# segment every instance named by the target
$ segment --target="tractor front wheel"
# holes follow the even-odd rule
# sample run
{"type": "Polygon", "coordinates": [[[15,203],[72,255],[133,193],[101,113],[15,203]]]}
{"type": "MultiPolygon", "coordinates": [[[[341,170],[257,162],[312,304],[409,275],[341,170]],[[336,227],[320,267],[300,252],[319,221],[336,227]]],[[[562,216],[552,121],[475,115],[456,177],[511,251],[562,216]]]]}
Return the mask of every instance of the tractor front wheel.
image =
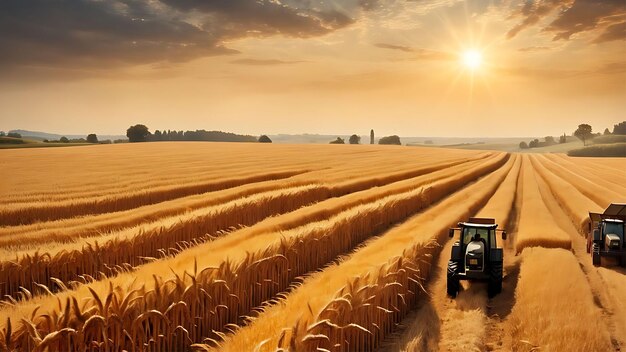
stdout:
{"type": "Polygon", "coordinates": [[[460,288],[460,284],[459,280],[457,276],[458,268],[458,263],[454,261],[449,261],[448,265],[447,274],[447,293],[451,298],[455,298],[460,288]]]}
{"type": "Polygon", "coordinates": [[[491,298],[498,294],[502,291],[503,267],[502,262],[496,262],[491,264],[490,275],[488,286],[488,296],[491,298]]]}

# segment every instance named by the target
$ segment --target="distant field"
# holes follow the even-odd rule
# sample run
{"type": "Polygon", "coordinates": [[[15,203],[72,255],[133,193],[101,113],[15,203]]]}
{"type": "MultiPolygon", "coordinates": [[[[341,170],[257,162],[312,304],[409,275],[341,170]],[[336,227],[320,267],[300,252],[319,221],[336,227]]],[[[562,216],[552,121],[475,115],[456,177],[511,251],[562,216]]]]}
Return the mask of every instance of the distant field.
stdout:
{"type": "Polygon", "coordinates": [[[626,202],[626,158],[570,158],[563,154],[525,154],[486,150],[366,145],[301,145],[187,142],[162,142],[66,148],[0,150],[0,298],[0,350],[39,351],[184,351],[192,349],[214,351],[468,351],[472,350],[533,351],[605,351],[626,347],[624,307],[626,269],[617,267],[595,268],[585,251],[588,211],[600,211],[611,202],[626,202]],[[482,283],[465,284],[455,301],[446,297],[445,272],[453,240],[448,238],[448,229],[474,215],[494,217],[510,236],[502,244],[505,254],[504,292],[490,300],[482,283]]]}

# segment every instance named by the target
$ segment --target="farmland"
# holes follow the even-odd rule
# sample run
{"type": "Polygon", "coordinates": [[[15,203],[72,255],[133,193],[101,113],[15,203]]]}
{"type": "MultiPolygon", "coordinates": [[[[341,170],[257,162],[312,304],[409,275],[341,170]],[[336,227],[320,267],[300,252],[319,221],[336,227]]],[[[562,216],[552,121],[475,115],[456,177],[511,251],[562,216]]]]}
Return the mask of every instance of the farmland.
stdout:
{"type": "Polygon", "coordinates": [[[589,211],[600,212],[612,202],[626,202],[626,159],[570,157],[560,154],[519,154],[483,150],[357,145],[282,145],[166,142],[68,148],[0,150],[0,297],[0,351],[220,351],[492,351],[602,351],[626,349],[626,270],[611,264],[595,268],[585,250],[589,211]],[[453,241],[447,230],[471,216],[493,217],[510,236],[499,244],[505,249],[503,292],[490,300],[482,283],[466,283],[455,300],[446,297],[446,267],[453,241]]]}

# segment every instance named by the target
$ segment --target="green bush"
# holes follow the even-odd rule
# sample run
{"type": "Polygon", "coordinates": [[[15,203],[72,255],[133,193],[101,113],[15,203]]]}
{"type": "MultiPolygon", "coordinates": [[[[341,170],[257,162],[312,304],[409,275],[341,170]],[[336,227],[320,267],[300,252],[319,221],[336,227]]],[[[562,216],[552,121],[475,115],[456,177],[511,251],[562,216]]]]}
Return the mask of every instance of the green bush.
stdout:
{"type": "Polygon", "coordinates": [[[626,143],[615,143],[611,144],[607,144],[595,145],[579,149],[570,150],[568,153],[569,156],[580,157],[626,157],[626,143]]]}

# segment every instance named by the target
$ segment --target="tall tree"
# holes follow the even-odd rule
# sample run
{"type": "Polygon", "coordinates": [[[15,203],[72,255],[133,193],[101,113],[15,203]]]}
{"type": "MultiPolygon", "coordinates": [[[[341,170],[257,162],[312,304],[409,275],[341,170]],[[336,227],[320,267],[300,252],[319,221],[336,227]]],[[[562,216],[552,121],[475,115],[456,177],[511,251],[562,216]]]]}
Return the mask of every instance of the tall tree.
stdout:
{"type": "Polygon", "coordinates": [[[361,139],[361,137],[355,134],[353,134],[349,139],[349,144],[359,144],[361,139]]]}
{"type": "Polygon", "coordinates": [[[89,134],[86,139],[88,143],[98,143],[98,139],[96,134],[89,134]]]}
{"type": "Polygon", "coordinates": [[[374,131],[375,130],[371,129],[370,134],[370,144],[375,144],[374,142],[375,140],[375,136],[374,131]]]}
{"type": "Polygon", "coordinates": [[[128,128],[126,134],[129,139],[129,142],[145,142],[150,134],[149,130],[147,126],[141,124],[137,124],[128,128]]]}
{"type": "Polygon", "coordinates": [[[618,135],[626,135],[626,121],[624,121],[617,124],[615,124],[614,126],[613,133],[611,134],[618,135]]]}
{"type": "Polygon", "coordinates": [[[593,138],[592,127],[588,124],[580,124],[574,134],[576,137],[583,141],[583,143],[586,147],[586,141],[592,138],[593,138]]]}
{"type": "Polygon", "coordinates": [[[604,133],[602,134],[606,135],[610,135],[611,133],[608,128],[605,128],[604,133]]]}
{"type": "Polygon", "coordinates": [[[259,143],[272,143],[272,140],[266,135],[261,135],[258,140],[259,143]]]}

